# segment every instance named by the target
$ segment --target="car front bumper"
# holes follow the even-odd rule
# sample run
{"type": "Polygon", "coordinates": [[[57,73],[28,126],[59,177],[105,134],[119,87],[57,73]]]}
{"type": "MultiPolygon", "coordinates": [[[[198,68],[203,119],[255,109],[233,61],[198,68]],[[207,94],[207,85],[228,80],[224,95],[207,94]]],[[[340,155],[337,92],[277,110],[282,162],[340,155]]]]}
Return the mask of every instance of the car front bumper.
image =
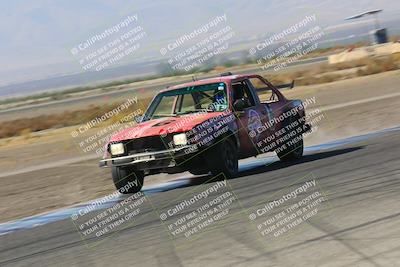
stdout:
{"type": "Polygon", "coordinates": [[[104,159],[99,162],[99,167],[126,166],[131,165],[135,165],[136,169],[140,170],[153,169],[157,169],[177,166],[177,161],[185,157],[190,157],[188,155],[198,151],[198,147],[192,145],[185,146],[161,151],[139,153],[125,156],[104,159]]]}

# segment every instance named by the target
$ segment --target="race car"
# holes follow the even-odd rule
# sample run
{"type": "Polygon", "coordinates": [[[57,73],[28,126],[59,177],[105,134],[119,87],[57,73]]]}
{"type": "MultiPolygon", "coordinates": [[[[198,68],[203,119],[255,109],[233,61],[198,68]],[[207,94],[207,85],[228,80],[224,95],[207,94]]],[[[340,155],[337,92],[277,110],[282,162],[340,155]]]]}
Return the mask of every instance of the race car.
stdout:
{"type": "Polygon", "coordinates": [[[304,107],[300,100],[287,100],[280,91],[279,86],[275,86],[263,77],[258,75],[236,75],[226,73],[216,77],[194,81],[170,87],[158,93],[152,100],[143,116],[137,118],[138,124],[134,127],[123,130],[114,134],[106,146],[106,152],[99,164],[102,167],[110,167],[113,181],[117,189],[122,193],[134,193],[141,190],[146,175],[161,173],[175,173],[187,171],[195,175],[208,174],[215,176],[221,175],[225,178],[235,177],[238,173],[238,160],[268,152],[275,151],[281,160],[294,160],[303,156],[303,133],[310,131],[310,126],[306,123],[304,107]]]}

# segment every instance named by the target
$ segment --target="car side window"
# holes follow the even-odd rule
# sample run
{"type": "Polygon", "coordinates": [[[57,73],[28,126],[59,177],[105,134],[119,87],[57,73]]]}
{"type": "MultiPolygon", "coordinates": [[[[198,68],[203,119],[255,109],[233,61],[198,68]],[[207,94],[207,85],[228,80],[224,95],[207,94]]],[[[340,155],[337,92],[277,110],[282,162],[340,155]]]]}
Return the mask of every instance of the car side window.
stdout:
{"type": "Polygon", "coordinates": [[[279,98],[272,88],[271,88],[266,84],[259,78],[250,78],[249,80],[258,96],[260,100],[260,102],[265,103],[269,103],[278,102],[279,98]]]}
{"type": "Polygon", "coordinates": [[[238,82],[232,83],[233,93],[233,97],[234,101],[239,99],[243,99],[247,104],[247,107],[250,107],[255,105],[255,101],[247,84],[245,81],[242,81],[238,82]]]}

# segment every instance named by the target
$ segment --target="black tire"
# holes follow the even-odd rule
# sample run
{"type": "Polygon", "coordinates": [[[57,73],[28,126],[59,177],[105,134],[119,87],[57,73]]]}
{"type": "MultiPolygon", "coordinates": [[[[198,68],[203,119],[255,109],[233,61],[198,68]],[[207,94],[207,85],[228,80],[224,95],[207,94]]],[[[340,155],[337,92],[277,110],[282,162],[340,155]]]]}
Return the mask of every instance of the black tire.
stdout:
{"type": "MultiPolygon", "coordinates": [[[[219,142],[209,149],[206,159],[207,160],[207,164],[213,176],[217,176],[223,173],[226,178],[232,178],[238,175],[238,158],[237,147],[235,143],[232,139],[227,139],[219,142]]],[[[222,177],[215,177],[218,178],[224,178],[222,177]]]]}
{"type": "Polygon", "coordinates": [[[112,169],[112,178],[115,186],[118,191],[123,194],[130,194],[139,192],[142,188],[144,179],[144,173],[140,171],[135,171],[128,167],[117,167],[113,166],[112,169]]]}
{"type": "MultiPolygon", "coordinates": [[[[284,149],[277,151],[277,154],[281,161],[291,161],[296,160],[302,157],[303,155],[304,149],[304,145],[303,136],[304,135],[300,134],[294,137],[289,139],[286,143],[286,149],[284,149]]],[[[292,118],[288,120],[287,121],[285,125],[289,125],[296,120],[292,118]]],[[[303,126],[298,126],[301,127],[303,126]]]]}
{"type": "Polygon", "coordinates": [[[303,156],[304,146],[303,138],[301,134],[299,137],[298,135],[298,140],[295,145],[289,146],[288,147],[288,148],[277,153],[277,154],[281,161],[291,161],[299,159],[303,156]]]}

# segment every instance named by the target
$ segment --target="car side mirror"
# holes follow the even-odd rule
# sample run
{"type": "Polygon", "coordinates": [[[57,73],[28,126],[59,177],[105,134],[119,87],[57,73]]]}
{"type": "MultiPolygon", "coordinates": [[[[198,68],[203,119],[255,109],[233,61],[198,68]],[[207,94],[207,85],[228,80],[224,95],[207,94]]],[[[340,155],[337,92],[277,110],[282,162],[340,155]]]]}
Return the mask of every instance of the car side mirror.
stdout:
{"type": "Polygon", "coordinates": [[[242,99],[239,99],[235,100],[233,105],[234,109],[234,111],[244,111],[244,110],[247,106],[246,102],[242,99]]]}

